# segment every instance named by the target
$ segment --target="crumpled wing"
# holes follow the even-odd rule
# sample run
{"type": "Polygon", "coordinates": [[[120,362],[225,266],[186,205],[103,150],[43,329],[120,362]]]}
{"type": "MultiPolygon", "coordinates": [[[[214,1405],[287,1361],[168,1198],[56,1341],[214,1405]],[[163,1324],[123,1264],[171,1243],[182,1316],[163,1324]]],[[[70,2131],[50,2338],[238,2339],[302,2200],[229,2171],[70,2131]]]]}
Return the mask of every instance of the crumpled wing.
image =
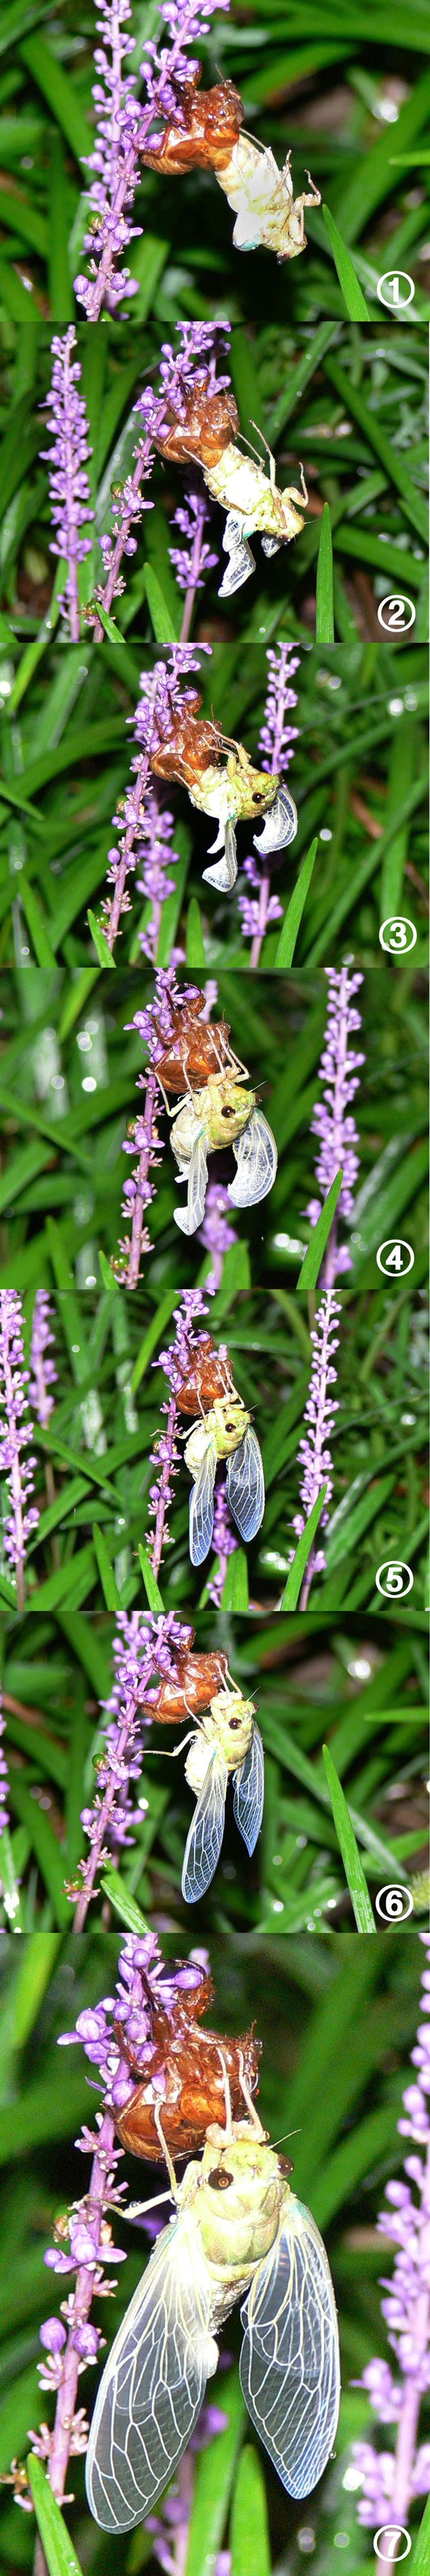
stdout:
{"type": "Polygon", "coordinates": [[[184,2227],[185,2213],[167,2226],[155,2247],[117,2335],[101,2379],[91,2425],[86,2466],[86,2490],[91,2511],[102,2529],[119,2532],[137,2525],[157,2502],[189,2441],[200,2410],[208,2375],[213,2371],[216,2346],[210,2340],[211,2289],[195,2228],[191,2254],[189,2223],[184,2227]]]}
{"type": "Polygon", "coordinates": [[[285,789],[281,788],[266,815],[263,828],[258,837],[254,834],[254,847],[259,851],[271,852],[289,845],[296,835],[298,824],[297,810],[293,798],[285,789]]]}
{"type": "Polygon", "coordinates": [[[212,852],[223,844],[223,855],[217,866],[203,869],[203,878],[222,892],[230,892],[237,878],[236,836],[234,824],[231,820],[227,820],[224,827],[220,826],[220,830],[216,840],[211,846],[212,852]]]}
{"type": "Polygon", "coordinates": [[[253,1538],[260,1527],[264,1511],[265,1495],[262,1460],[258,1440],[251,1426],[246,1432],[240,1444],[227,1461],[226,1489],[228,1502],[241,1536],[248,1542],[253,1538]]]}
{"type": "Polygon", "coordinates": [[[228,1193],[235,1206],[244,1207],[258,1204],[269,1194],[275,1179],[277,1168],[277,1148],[271,1129],[262,1112],[256,1109],[252,1113],[246,1127],[233,1143],[233,1150],[237,1165],[237,1172],[232,1183],[228,1185],[228,1193]]]}
{"type": "Polygon", "coordinates": [[[214,1441],[209,1438],[206,1454],[193,1486],[189,1510],[189,1542],[191,1563],[196,1567],[200,1566],[205,1560],[210,1548],[213,1534],[214,1508],[214,1494],[216,1467],[216,1451],[214,1441]]]}
{"type": "Polygon", "coordinates": [[[196,1902],[207,1890],[215,1874],[223,1839],[228,1768],[219,1750],[216,1746],[210,1750],[208,1765],[189,1831],[184,1856],[182,1879],[182,1893],[186,1902],[196,1902]]]}
{"type": "Polygon", "coordinates": [[[262,534],[262,549],[265,555],[269,557],[273,555],[280,550],[281,538],[268,534],[262,534]]]}
{"type": "Polygon", "coordinates": [[[236,1770],[233,1806],[235,1820],[244,1839],[248,1853],[252,1856],[261,1828],[264,1803],[264,1756],[262,1740],[258,1727],[254,1725],[253,1738],[240,1771],[236,1770]]]}
{"type": "Polygon", "coordinates": [[[223,548],[229,556],[229,562],[225,571],[218,595],[222,597],[231,595],[244,583],[255,568],[255,560],[248,542],[243,536],[241,519],[233,512],[228,512],[223,535],[223,548]]]}
{"type": "Polygon", "coordinates": [[[311,2213],[290,2193],[275,2245],[258,2270],[241,2313],[246,2328],[240,2363],[241,2383],[249,2413],[288,2493],[301,2500],[309,2497],[328,2463],[335,2437],[339,2413],[340,2379],[337,2319],[333,2287],[323,2241],[311,2213]]]}
{"type": "Polygon", "coordinates": [[[207,1185],[208,1181],[207,1136],[204,1129],[201,1129],[193,1144],[188,1171],[188,1184],[186,1205],[174,1211],[175,1222],[184,1235],[191,1236],[196,1232],[204,1217],[207,1185]]]}

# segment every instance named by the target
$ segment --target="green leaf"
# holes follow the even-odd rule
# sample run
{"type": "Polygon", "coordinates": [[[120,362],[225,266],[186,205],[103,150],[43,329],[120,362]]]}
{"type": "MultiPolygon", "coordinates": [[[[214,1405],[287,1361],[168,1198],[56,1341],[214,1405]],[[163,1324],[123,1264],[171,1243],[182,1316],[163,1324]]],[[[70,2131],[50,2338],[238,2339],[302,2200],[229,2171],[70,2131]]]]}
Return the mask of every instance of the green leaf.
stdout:
{"type": "Polygon", "coordinates": [[[326,1496],[326,1486],[325,1484],[312,1509],[298,1543],[280,1605],[281,1610],[294,1610],[298,1604],[302,1583],[326,1496]]]}
{"type": "Polygon", "coordinates": [[[92,149],[93,137],[85,119],[75,87],[64,72],[56,56],[42,37],[38,34],[25,39],[20,48],[22,58],[30,72],[31,77],[40,89],[77,160],[86,160],[92,149]]]}
{"type": "Polygon", "coordinates": [[[305,1290],[312,1288],[316,1285],[323,1258],[329,1238],[343,1179],[343,1167],[334,1178],[315,1225],[304,1258],[297,1282],[297,1288],[305,1290]]]}
{"type": "Polygon", "coordinates": [[[108,638],[114,642],[124,645],[124,638],[122,633],[115,620],[103,606],[102,601],[97,601],[97,611],[99,619],[108,638]]]}
{"type": "Polygon", "coordinates": [[[373,318],[370,314],[351,258],[329,208],[323,203],[322,212],[347,312],[352,321],[369,321],[373,318]]]}
{"type": "Polygon", "coordinates": [[[146,1332],[136,1359],[131,1381],[131,1393],[135,1394],[148,1367],[158,1342],[162,1339],[165,1326],[170,1319],[177,1297],[177,1288],[171,1288],[160,1302],[146,1332]]]}
{"type": "Polygon", "coordinates": [[[163,592],[158,576],[155,572],[153,566],[147,562],[145,566],[145,587],[153,630],[157,642],[171,642],[177,640],[177,630],[163,592]]]}
{"type": "Polygon", "coordinates": [[[9,1827],[4,1827],[0,1840],[0,1883],[2,1891],[2,1902],[8,1931],[19,1933],[23,1931],[19,1889],[15,1871],[11,1838],[9,1827]]]}
{"type": "Polygon", "coordinates": [[[416,2539],[411,2562],[411,2576],[428,2576],[430,2549],[430,2494],[427,2499],[423,2516],[416,2539]]]}
{"type": "Polygon", "coordinates": [[[104,1891],[119,1918],[130,1932],[143,1935],[148,1927],[138,1905],[121,1880],[119,1872],[108,1862],[101,1882],[104,1891]]]}
{"type": "Polygon", "coordinates": [[[92,1537],[106,1608],[110,1611],[114,1611],[121,1607],[120,1597],[104,1536],[99,1526],[95,1522],[92,1528],[92,1537]]]}
{"type": "Polygon", "coordinates": [[[231,2576],[271,2576],[271,2555],[265,2483],[260,2457],[251,2445],[245,2444],[240,2457],[234,2493],[231,2520],[231,2576]]]}
{"type": "Polygon", "coordinates": [[[364,1871],[346,1800],[328,1747],[323,1745],[323,1758],[334,1821],[357,1927],[360,1933],[376,1933],[376,1926],[364,1871]]]}
{"type": "Polygon", "coordinates": [[[222,1611],[230,1610],[247,1614],[249,1607],[248,1572],[246,1555],[242,1548],[237,1548],[232,1553],[228,1561],[222,1596],[222,1611]]]}
{"type": "Polygon", "coordinates": [[[20,1773],[10,1766],[10,1799],[21,1822],[26,1826],[37,1863],[53,1908],[56,1927],[70,1929],[70,1906],[64,1888],[64,1857],[47,1813],[31,1795],[20,1773]]]}
{"type": "Polygon", "coordinates": [[[88,922],[100,966],[111,969],[115,969],[115,960],[109,948],[106,936],[101,925],[92,911],[88,908],[88,922]]]}
{"type": "Polygon", "coordinates": [[[14,2050],[19,2051],[27,2044],[55,1968],[61,1941],[60,1933],[37,1932],[27,1937],[19,1954],[18,1970],[13,1990],[13,2026],[12,2043],[14,2050]]]}
{"type": "Polygon", "coordinates": [[[186,961],[189,968],[198,969],[206,966],[206,960],[201,921],[200,907],[196,898],[192,896],[188,909],[186,939],[186,961]]]}
{"type": "Polygon", "coordinates": [[[318,844],[318,834],[312,842],[295,884],[283,922],[277,945],[274,961],[275,969],[285,969],[291,966],[294,956],[298,932],[312,876],[318,844]]]}
{"type": "Polygon", "coordinates": [[[186,2576],[212,2576],[223,2537],[231,2492],[235,2463],[246,2411],[236,2368],[222,2382],[222,2408],[229,2418],[226,2426],[199,2455],[196,2464],[196,2477],[188,2546],[186,2576]]]}
{"type": "Polygon", "coordinates": [[[325,644],[334,644],[333,561],[331,523],[329,506],[326,501],[323,507],[317,565],[316,586],[316,641],[325,644]]]}
{"type": "Polygon", "coordinates": [[[163,1613],[164,1609],[164,1604],[162,1596],[152,1570],[152,1566],[148,1556],[143,1546],[139,1544],[138,1553],[140,1565],[150,1610],[163,1613]]]}
{"type": "Polygon", "coordinates": [[[99,1247],[98,1257],[100,1273],[105,1290],[109,1293],[114,1292],[120,1294],[119,1282],[113,1270],[102,1249],[99,1247]]]}
{"type": "Polygon", "coordinates": [[[33,2453],[28,2456],[28,2474],[38,2527],[50,2576],[82,2576],[82,2572],[59,2506],[53,2492],[42,2463],[33,2453]]]}

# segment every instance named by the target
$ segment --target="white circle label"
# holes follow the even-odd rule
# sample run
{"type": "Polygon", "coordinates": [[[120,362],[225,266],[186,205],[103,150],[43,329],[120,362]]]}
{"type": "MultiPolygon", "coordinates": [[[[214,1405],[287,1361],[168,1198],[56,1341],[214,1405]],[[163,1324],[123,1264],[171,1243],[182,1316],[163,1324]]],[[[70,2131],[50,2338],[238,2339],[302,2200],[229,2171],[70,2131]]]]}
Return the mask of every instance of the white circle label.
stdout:
{"type": "Polygon", "coordinates": [[[378,1590],[385,1598],[394,1599],[405,1597],[413,1587],[413,1573],[407,1564],[401,1561],[395,1561],[388,1560],[378,1569],[375,1579],[378,1590]]]}
{"type": "Polygon", "coordinates": [[[394,271],[385,273],[377,282],[377,295],[380,302],[390,310],[397,311],[402,310],[410,304],[415,294],[415,288],[414,283],[407,272],[394,271]]]}
{"type": "Polygon", "coordinates": [[[414,1251],[406,1240],[395,1238],[386,1240],[378,1249],[376,1256],[377,1265],[382,1273],[390,1278],[405,1275],[414,1265],[414,1251]]]}
{"type": "Polygon", "coordinates": [[[401,957],[413,948],[417,939],[417,931],[415,925],[408,917],[400,916],[394,916],[386,919],[379,929],[379,944],[394,957],[401,957]]]}
{"type": "Polygon", "coordinates": [[[396,1925],[400,1921],[406,1920],[413,1910],[413,1896],[411,1890],[403,1886],[388,1885],[378,1891],[375,1900],[376,1912],[384,1923],[396,1925]]]}
{"type": "Polygon", "coordinates": [[[373,2546],[375,2554],[381,2559],[385,2559],[389,2565],[407,2556],[411,2549],[411,2538],[403,2526],[391,2525],[380,2527],[374,2537],[373,2546]],[[396,2545],[399,2538],[405,2541],[405,2547],[399,2551],[396,2545]]]}
{"type": "Polygon", "coordinates": [[[378,620],[384,631],[391,636],[404,635],[415,622],[416,611],[415,606],[408,595],[391,592],[378,605],[377,612],[378,620]]]}

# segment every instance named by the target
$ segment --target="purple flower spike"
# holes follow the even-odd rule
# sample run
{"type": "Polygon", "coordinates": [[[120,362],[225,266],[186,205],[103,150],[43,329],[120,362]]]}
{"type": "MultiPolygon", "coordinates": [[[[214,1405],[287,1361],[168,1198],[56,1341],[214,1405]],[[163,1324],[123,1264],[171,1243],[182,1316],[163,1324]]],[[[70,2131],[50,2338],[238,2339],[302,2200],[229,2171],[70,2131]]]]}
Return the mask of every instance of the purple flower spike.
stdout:
{"type": "Polygon", "coordinates": [[[211,1255],[211,1267],[205,1282],[206,1294],[215,1295],[221,1283],[224,1258],[226,1253],[239,1238],[231,1222],[231,1205],[227,1188],[221,1184],[210,1182],[207,1189],[204,1219],[197,1239],[211,1255]]]}
{"type": "Polygon", "coordinates": [[[353,1196],[359,1167],[357,1127],[349,1107],[359,1087],[360,1072],[366,1058],[349,1043],[361,1026],[361,1015],[353,1000],[363,981],[362,973],[351,973],[347,964],[341,970],[325,969],[329,989],[325,1041],[319,1069],[319,1079],[324,1085],[322,1101],[315,1106],[311,1125],[320,1142],[315,1174],[322,1197],[313,1199],[306,1212],[313,1226],[317,1222],[323,1202],[340,1167],[343,1171],[343,1181],[325,1256],[322,1276],[325,1285],[331,1287],[335,1279],[351,1269],[351,1257],[347,1246],[338,1247],[337,1234],[338,1221],[342,1216],[350,1225],[354,1207],[353,1196]]]}
{"type": "Polygon", "coordinates": [[[212,514],[205,492],[190,482],[183,505],[177,506],[172,523],[172,529],[177,528],[186,542],[180,547],[175,544],[169,547],[170,558],[174,568],[179,587],[186,595],[180,640],[185,641],[189,635],[195,598],[198,591],[202,589],[209,571],[217,567],[219,556],[205,541],[205,529],[209,524],[212,514]]]}
{"type": "MultiPolygon", "coordinates": [[[[169,663],[158,661],[151,672],[143,672],[140,680],[141,694],[132,721],[138,750],[131,764],[132,781],[113,816],[113,827],[118,833],[118,843],[108,852],[108,882],[113,886],[113,894],[107,896],[102,917],[102,926],[112,953],[123,915],[131,909],[128,882],[139,866],[143,873],[136,879],[138,890],[151,905],[151,918],[139,938],[142,950],[152,963],[156,963],[163,903],[174,890],[174,880],[169,871],[177,865],[177,854],[171,847],[174,825],[173,815],[163,804],[163,787],[153,776],[151,768],[152,751],[169,724],[177,706],[186,702],[187,692],[182,693],[181,683],[190,673],[199,672],[200,659],[188,644],[176,643],[169,647],[169,663]]],[[[176,951],[177,963],[181,958],[181,951],[176,951]]]]}
{"type": "MultiPolygon", "coordinates": [[[[302,1510],[294,1518],[293,1527],[298,1538],[302,1535],[306,1521],[324,1485],[327,1489],[325,1502],[321,1516],[320,1529],[327,1525],[333,1484],[333,1467],[330,1442],[339,1402],[330,1392],[338,1379],[334,1355],[337,1350],[339,1337],[336,1328],[341,1312],[341,1304],[330,1291],[326,1291],[321,1299],[311,1336],[312,1352],[312,1367],[304,1420],[310,1427],[297,1448],[302,1470],[301,1487],[302,1510]]],[[[324,1570],[326,1561],[323,1548],[316,1546],[310,1553],[300,1600],[300,1610],[306,1607],[313,1577],[324,1570]]]]}
{"type": "Polygon", "coordinates": [[[51,1329],[52,1311],[48,1295],[42,1289],[36,1292],[33,1314],[30,1362],[31,1367],[30,1398],[42,1428],[47,1427],[54,1405],[54,1397],[50,1391],[57,1381],[57,1370],[53,1357],[48,1355],[55,1349],[55,1337],[51,1329]]]}
{"type": "Polygon", "coordinates": [[[72,355],[76,345],[76,333],[72,324],[63,339],[56,336],[52,342],[53,367],[47,423],[53,442],[52,447],[40,453],[48,461],[51,511],[56,534],[50,541],[50,551],[67,562],[66,592],[58,602],[63,614],[68,615],[71,641],[79,641],[81,632],[78,589],[78,565],[91,550],[92,539],[85,534],[85,525],[95,517],[90,504],[90,492],[86,464],[91,452],[85,403],[77,389],[81,376],[81,367],[72,355]]]}
{"type": "Polygon", "coordinates": [[[219,1562],[207,1586],[209,1596],[214,1605],[219,1607],[222,1599],[229,1558],[237,1548],[239,1542],[232,1523],[227,1499],[225,1478],[217,1484],[215,1499],[213,1537],[213,1551],[219,1562]]]}
{"type": "MultiPolygon", "coordinates": [[[[161,0],[160,15],[169,31],[170,47],[159,50],[155,42],[147,42],[142,63],[142,71],[145,77],[148,104],[151,108],[151,115],[167,119],[178,110],[178,90],[197,75],[200,67],[198,59],[189,56],[188,47],[206,40],[214,10],[229,8],[229,0],[161,0]]],[[[154,142],[160,138],[154,135],[154,142]]]]}
{"type": "MultiPolygon", "coordinates": [[[[274,649],[268,649],[266,657],[269,675],[265,711],[259,739],[259,750],[264,768],[271,774],[285,776],[291,760],[295,742],[298,737],[298,727],[289,723],[290,712],[297,706],[297,694],[291,683],[300,665],[300,658],[288,643],[281,643],[274,649]]],[[[259,867],[257,853],[253,852],[244,862],[243,872],[253,890],[251,897],[246,892],[238,896],[244,937],[252,940],[251,970],[258,969],[263,939],[268,928],[282,917],[282,906],[277,895],[271,891],[270,863],[259,867]]]]}
{"type": "Polygon", "coordinates": [[[394,2448],[375,2451],[371,2442],[355,2442],[352,2456],[360,2473],[362,2490],[358,2508],[358,2522],[371,2529],[389,2523],[407,2528],[413,2498],[430,2493],[430,2444],[419,2442],[421,2404],[430,2391],[430,1936],[424,1933],[421,1937],[425,1955],[421,2003],[422,2016],[411,2058],[416,2080],[406,2085],[398,2130],[410,2142],[412,2151],[405,2157],[405,2180],[391,2180],[386,2187],[388,2206],[379,2219],[380,2235],[397,2247],[392,2279],[381,2283],[384,2290],[381,2306],[394,2363],[376,2358],[365,2367],[360,2385],[367,2390],[374,2414],[381,2425],[396,2427],[394,2448]]]}
{"type": "Polygon", "coordinates": [[[11,1508],[3,1527],[3,1549],[11,1567],[15,1568],[18,1606],[20,1612],[24,1606],[24,1583],[26,1543],[39,1521],[39,1509],[29,1502],[34,1483],[35,1455],[27,1454],[32,1436],[32,1427],[28,1417],[29,1372],[25,1366],[23,1336],[22,1303],[19,1293],[14,1290],[2,1290],[0,1294],[0,1392],[3,1408],[3,1423],[0,1427],[0,1470],[8,1479],[11,1508]]]}
{"type": "Polygon", "coordinates": [[[75,279],[75,291],[89,321],[97,320],[104,300],[111,311],[115,311],[120,301],[136,294],[138,282],[131,279],[127,267],[117,266],[132,238],[142,229],[131,225],[130,216],[139,173],[138,147],[141,118],[135,95],[136,75],[125,72],[125,66],[134,49],[134,39],[125,31],[132,14],[129,0],[98,0],[97,28],[102,41],[94,56],[98,79],[92,90],[96,119],[96,140],[87,165],[93,173],[89,199],[89,228],[85,236],[85,247],[91,254],[90,278],[80,275],[75,279]]]}
{"type": "MultiPolygon", "coordinates": [[[[105,1708],[106,1723],[102,1748],[97,1763],[97,1791],[92,1806],[83,1810],[81,1819],[90,1847],[89,1859],[80,1863],[78,1878],[81,1882],[74,1927],[78,1933],[84,1928],[89,1903],[95,1895],[99,1871],[111,1858],[132,1845],[135,1801],[131,1786],[141,1778],[145,1734],[152,1719],[141,1709],[148,1687],[157,1675],[171,1672],[178,1645],[188,1642],[189,1632],[170,1614],[156,1618],[137,1613],[118,1613],[118,1633],[113,1645],[116,1670],[113,1690],[105,1708]]],[[[73,1900],[76,1896],[77,1886],[67,1890],[73,1900]]]]}
{"type": "Polygon", "coordinates": [[[153,1365],[163,1367],[171,1391],[168,1405],[163,1405],[161,1409],[166,1418],[166,1427],[158,1436],[150,1461],[160,1470],[150,1493],[150,1515],[156,1524],[150,1540],[152,1568],[157,1581],[164,1547],[170,1543],[168,1515],[173,1496],[173,1486],[179,1470],[180,1452],[178,1445],[178,1409],[177,1398],[183,1378],[190,1366],[198,1341],[194,1328],[208,1313],[202,1290],[184,1290],[180,1307],[173,1312],[177,1329],[174,1343],[164,1352],[160,1353],[158,1359],[153,1365]]]}

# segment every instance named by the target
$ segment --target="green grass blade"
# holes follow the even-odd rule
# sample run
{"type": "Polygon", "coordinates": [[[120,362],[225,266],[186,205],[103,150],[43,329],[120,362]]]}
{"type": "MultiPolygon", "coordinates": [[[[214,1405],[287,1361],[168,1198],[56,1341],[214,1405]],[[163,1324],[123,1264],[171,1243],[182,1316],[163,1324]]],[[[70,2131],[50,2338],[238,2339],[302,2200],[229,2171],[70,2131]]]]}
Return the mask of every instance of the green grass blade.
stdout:
{"type": "Polygon", "coordinates": [[[146,1593],[151,1611],[163,1613],[164,1609],[164,1604],[162,1596],[152,1570],[152,1566],[146,1551],[143,1546],[139,1544],[138,1551],[139,1560],[146,1593]]]}
{"type": "Polygon", "coordinates": [[[157,642],[171,642],[177,640],[177,629],[166,600],[158,577],[152,565],[147,562],[145,566],[145,589],[154,635],[157,642]]]}
{"type": "Polygon", "coordinates": [[[196,2476],[188,2545],[186,2576],[213,2576],[226,2523],[235,2465],[245,2414],[244,2405],[237,2368],[222,2380],[220,2404],[228,2419],[226,2426],[199,2455],[196,2464],[196,2476]]]}
{"type": "Polygon", "coordinates": [[[98,1525],[94,1523],[92,1527],[92,1537],[106,1608],[110,1611],[114,1611],[121,1607],[120,1597],[104,1536],[98,1525]]]}
{"type": "Polygon", "coordinates": [[[312,1509],[298,1543],[280,1605],[281,1610],[297,1609],[302,1583],[326,1496],[325,1484],[312,1509]]]}
{"type": "Polygon", "coordinates": [[[200,906],[196,898],[192,897],[188,906],[186,941],[186,961],[188,966],[193,969],[206,968],[206,959],[201,920],[200,906]]]}
{"type": "Polygon", "coordinates": [[[47,2477],[42,2462],[31,2453],[28,2459],[28,2473],[38,2527],[50,2576],[82,2576],[82,2572],[60,2509],[47,2477]]]}
{"type": "Polygon", "coordinates": [[[274,962],[275,969],[280,970],[289,968],[293,962],[298,932],[312,876],[318,844],[318,834],[312,842],[295,884],[283,922],[277,945],[274,962]]]}
{"type": "Polygon", "coordinates": [[[104,968],[115,969],[115,960],[109,948],[107,939],[101,925],[97,920],[92,910],[88,908],[88,923],[100,966],[104,968]]]}
{"type": "Polygon", "coordinates": [[[135,1900],[123,1884],[119,1874],[109,1862],[105,1868],[102,1884],[103,1889],[116,1914],[128,1930],[140,1936],[146,1932],[147,1926],[143,1915],[135,1900]]]}
{"type": "Polygon", "coordinates": [[[376,1933],[376,1926],[364,1871],[346,1800],[328,1747],[324,1745],[322,1749],[327,1782],[334,1821],[358,1931],[362,1933],[376,1933]]]}
{"type": "Polygon", "coordinates": [[[248,1613],[249,1605],[248,1572],[246,1555],[243,1549],[237,1548],[232,1553],[228,1561],[222,1596],[222,1609],[244,1613],[248,1613]]]}
{"type": "Polygon", "coordinates": [[[371,317],[351,258],[329,208],[323,203],[322,212],[338,277],[349,318],[354,321],[370,321],[371,317]]]}
{"type": "Polygon", "coordinates": [[[416,2539],[411,2562],[411,2576],[428,2576],[428,2571],[430,2560],[430,2496],[429,2494],[420,2526],[416,2539]]]}
{"type": "Polygon", "coordinates": [[[231,2520],[231,2576],[271,2576],[271,2556],[265,2482],[261,2462],[256,2450],[246,2443],[240,2457],[234,2493],[231,2520]]]}
{"type": "MultiPolygon", "coordinates": [[[[53,117],[63,133],[77,160],[84,159],[91,153],[93,141],[91,131],[86,122],[75,88],[64,72],[54,53],[41,35],[36,34],[25,39],[20,48],[22,58],[53,113],[53,117]]],[[[86,172],[83,185],[89,185],[86,172]]]]}
{"type": "Polygon", "coordinates": [[[341,1168],[334,1178],[311,1235],[299,1275],[297,1287],[304,1290],[312,1288],[316,1285],[325,1251],[328,1242],[343,1181],[343,1169],[341,1168]]]}
{"type": "Polygon", "coordinates": [[[333,562],[331,523],[329,506],[326,501],[323,507],[318,555],[316,583],[316,640],[325,644],[334,642],[333,562]]]}
{"type": "Polygon", "coordinates": [[[22,1933],[23,1929],[19,1889],[15,1871],[12,1844],[9,1828],[6,1825],[0,1837],[0,1883],[2,1891],[2,1903],[8,1929],[12,1932],[22,1933]]]}

